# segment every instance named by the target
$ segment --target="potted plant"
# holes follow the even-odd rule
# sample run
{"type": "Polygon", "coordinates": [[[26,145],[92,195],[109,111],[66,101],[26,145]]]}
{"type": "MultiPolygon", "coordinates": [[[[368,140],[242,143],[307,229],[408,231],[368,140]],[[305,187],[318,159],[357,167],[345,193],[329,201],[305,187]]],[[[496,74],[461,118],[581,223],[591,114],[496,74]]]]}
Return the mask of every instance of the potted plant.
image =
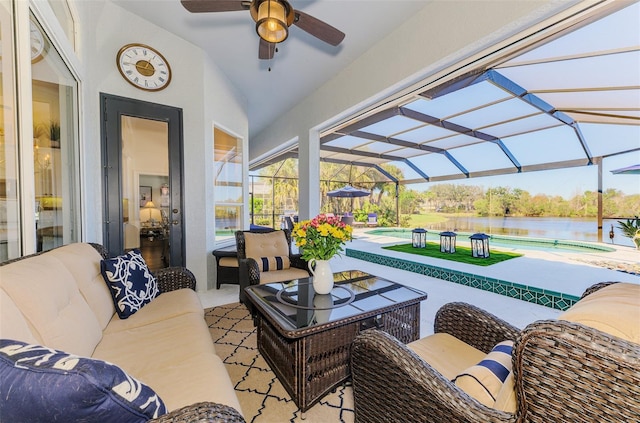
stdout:
{"type": "Polygon", "coordinates": [[[618,221],[619,225],[618,227],[622,232],[624,236],[631,238],[636,248],[636,249],[640,250],[640,217],[636,216],[632,219],[627,219],[627,222],[622,221],[618,221]]]}

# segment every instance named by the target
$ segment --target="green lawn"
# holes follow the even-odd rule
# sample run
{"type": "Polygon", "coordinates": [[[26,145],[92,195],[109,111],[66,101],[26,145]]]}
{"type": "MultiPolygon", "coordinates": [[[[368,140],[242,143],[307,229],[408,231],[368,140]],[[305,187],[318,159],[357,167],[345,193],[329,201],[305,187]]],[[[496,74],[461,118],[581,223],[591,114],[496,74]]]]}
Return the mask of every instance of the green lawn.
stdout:
{"type": "Polygon", "coordinates": [[[385,247],[382,248],[400,252],[425,256],[449,260],[482,266],[487,266],[517,257],[521,257],[522,254],[492,250],[491,249],[489,258],[475,258],[471,256],[471,248],[462,246],[456,246],[456,252],[452,254],[440,252],[440,248],[439,243],[427,242],[426,248],[413,248],[411,244],[403,244],[385,247]]]}
{"type": "Polygon", "coordinates": [[[444,222],[448,219],[447,216],[440,213],[429,213],[427,214],[414,214],[410,215],[409,227],[413,228],[420,227],[424,227],[432,223],[437,223],[444,222]]]}

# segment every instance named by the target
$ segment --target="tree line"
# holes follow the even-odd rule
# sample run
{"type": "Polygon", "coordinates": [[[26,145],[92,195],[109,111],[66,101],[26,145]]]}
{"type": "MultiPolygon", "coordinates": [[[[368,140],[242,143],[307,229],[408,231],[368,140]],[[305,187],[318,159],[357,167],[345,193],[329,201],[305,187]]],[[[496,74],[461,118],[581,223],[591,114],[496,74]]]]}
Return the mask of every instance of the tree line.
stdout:
{"type": "MultiPolygon", "coordinates": [[[[479,186],[451,184],[440,184],[429,188],[426,192],[409,193],[405,190],[409,201],[402,201],[401,213],[418,213],[422,211],[435,211],[453,213],[472,213],[483,216],[494,216],[507,215],[536,217],[545,216],[586,218],[597,217],[598,209],[598,193],[594,191],[588,191],[577,194],[569,199],[556,195],[539,194],[532,195],[526,190],[502,186],[485,189],[479,186]]],[[[625,195],[622,191],[614,189],[607,189],[603,194],[603,216],[613,218],[629,217],[639,214],[640,195],[625,195]]]]}

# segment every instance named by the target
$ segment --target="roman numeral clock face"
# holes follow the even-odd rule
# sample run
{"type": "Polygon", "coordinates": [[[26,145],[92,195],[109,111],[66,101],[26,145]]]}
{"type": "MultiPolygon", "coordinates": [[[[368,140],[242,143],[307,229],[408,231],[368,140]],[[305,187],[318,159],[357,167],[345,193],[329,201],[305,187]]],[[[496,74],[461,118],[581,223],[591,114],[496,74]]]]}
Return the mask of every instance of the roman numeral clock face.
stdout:
{"type": "Polygon", "coordinates": [[[159,52],[151,47],[141,44],[128,44],[121,48],[117,55],[117,65],[120,72],[125,79],[134,86],[141,89],[149,91],[158,91],[167,87],[171,80],[171,70],[168,62],[159,52]]]}

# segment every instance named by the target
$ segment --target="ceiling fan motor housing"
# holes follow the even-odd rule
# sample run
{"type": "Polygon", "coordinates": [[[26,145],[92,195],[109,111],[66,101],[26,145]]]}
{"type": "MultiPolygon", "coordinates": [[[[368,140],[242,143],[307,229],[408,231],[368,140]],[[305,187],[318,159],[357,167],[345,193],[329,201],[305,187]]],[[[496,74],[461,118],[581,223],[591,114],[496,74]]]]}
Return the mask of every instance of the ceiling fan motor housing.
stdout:
{"type": "Polygon", "coordinates": [[[270,43],[278,43],[284,41],[288,36],[288,27],[293,24],[295,17],[294,10],[286,0],[252,0],[250,7],[250,12],[253,19],[256,23],[256,31],[261,38],[270,43]]]}

